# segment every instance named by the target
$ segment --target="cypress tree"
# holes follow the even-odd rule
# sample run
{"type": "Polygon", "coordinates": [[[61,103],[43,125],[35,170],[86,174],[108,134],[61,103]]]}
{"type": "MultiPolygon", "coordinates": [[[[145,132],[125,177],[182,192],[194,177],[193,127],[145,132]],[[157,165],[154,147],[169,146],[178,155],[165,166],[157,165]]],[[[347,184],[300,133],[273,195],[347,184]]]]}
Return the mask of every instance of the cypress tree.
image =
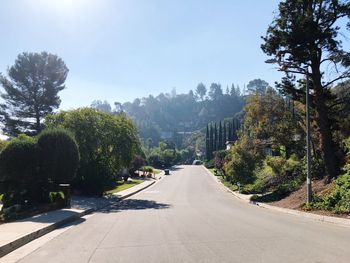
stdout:
{"type": "Polygon", "coordinates": [[[209,160],[210,158],[210,145],[209,130],[209,124],[207,124],[206,129],[206,160],[209,160]]]}
{"type": "Polygon", "coordinates": [[[214,140],[213,136],[214,138],[213,131],[213,126],[214,125],[210,124],[209,137],[209,147],[210,145],[209,150],[210,148],[209,153],[209,159],[212,159],[212,155],[214,148],[214,140]]]}
{"type": "Polygon", "coordinates": [[[223,122],[223,149],[225,149],[227,139],[226,126],[226,122],[223,122]]]}
{"type": "Polygon", "coordinates": [[[223,146],[222,130],[222,125],[220,120],[219,124],[218,133],[218,150],[222,150],[223,146]]]}
{"type": "Polygon", "coordinates": [[[214,145],[213,150],[215,151],[217,150],[218,142],[217,144],[218,140],[217,126],[215,122],[214,125],[214,145]]]}

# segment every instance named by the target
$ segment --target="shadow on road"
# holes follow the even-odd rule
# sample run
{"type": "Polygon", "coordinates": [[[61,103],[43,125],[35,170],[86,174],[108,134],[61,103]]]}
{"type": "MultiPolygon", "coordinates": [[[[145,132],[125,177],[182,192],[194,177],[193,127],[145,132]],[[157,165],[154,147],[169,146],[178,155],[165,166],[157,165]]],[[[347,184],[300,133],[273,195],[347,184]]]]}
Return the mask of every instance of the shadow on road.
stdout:
{"type": "Polygon", "coordinates": [[[150,200],[134,199],[128,199],[111,205],[101,210],[100,211],[100,212],[105,213],[110,213],[117,212],[125,210],[135,210],[154,209],[166,209],[171,207],[171,205],[169,204],[159,203],[155,201],[150,200]]]}

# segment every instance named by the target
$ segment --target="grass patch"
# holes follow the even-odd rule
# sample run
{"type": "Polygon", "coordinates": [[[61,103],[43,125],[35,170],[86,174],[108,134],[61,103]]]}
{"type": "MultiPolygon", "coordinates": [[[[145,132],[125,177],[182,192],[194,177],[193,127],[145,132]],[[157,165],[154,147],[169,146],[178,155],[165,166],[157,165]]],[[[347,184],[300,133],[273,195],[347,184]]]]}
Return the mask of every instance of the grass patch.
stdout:
{"type": "Polygon", "coordinates": [[[158,174],[162,172],[163,171],[155,168],[153,168],[153,172],[154,174],[158,174]]]}
{"type": "Polygon", "coordinates": [[[118,181],[116,187],[113,189],[105,192],[105,194],[111,194],[119,192],[125,190],[143,182],[143,180],[140,180],[134,179],[126,182],[122,181],[118,181]]]}

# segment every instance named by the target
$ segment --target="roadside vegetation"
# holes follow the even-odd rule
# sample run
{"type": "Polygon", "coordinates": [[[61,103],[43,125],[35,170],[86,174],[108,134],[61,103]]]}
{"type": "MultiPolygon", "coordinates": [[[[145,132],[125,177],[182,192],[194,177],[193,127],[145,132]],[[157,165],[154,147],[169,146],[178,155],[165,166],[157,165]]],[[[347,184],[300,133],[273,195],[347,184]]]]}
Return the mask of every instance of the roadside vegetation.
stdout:
{"type": "MultiPolygon", "coordinates": [[[[154,167],[146,167],[147,163],[139,138],[138,131],[133,121],[122,112],[116,113],[108,113],[92,108],[82,108],[66,111],[53,112],[59,107],[60,101],[58,94],[65,87],[64,83],[67,76],[68,69],[61,58],[45,52],[40,53],[23,53],[18,56],[14,65],[8,69],[8,77],[1,75],[0,83],[4,90],[1,96],[4,102],[0,106],[2,121],[4,127],[3,131],[10,137],[7,141],[0,141],[0,201],[2,205],[0,216],[1,220],[10,220],[49,210],[60,208],[66,205],[68,191],[61,184],[70,184],[70,191],[74,194],[96,195],[101,197],[106,191],[116,192],[133,186],[143,181],[136,179],[130,180],[129,176],[135,176],[135,171],[141,168],[153,175],[154,167]]],[[[169,166],[173,163],[168,158],[169,166]]]]}
{"type": "MultiPolygon", "coordinates": [[[[350,54],[343,50],[339,36],[344,29],[336,26],[338,20],[349,16],[349,4],[344,1],[309,1],[310,5],[304,5],[305,1],[287,0],[279,3],[279,13],[272,22],[263,38],[262,50],[271,58],[268,62],[273,63],[285,74],[280,83],[276,83],[276,90],[262,81],[252,83],[249,88],[249,92],[245,98],[246,104],[243,111],[242,125],[236,132],[237,136],[229,150],[217,146],[222,144],[222,135],[226,141],[229,130],[223,131],[214,127],[214,136],[207,132],[206,141],[209,141],[206,166],[215,169],[229,187],[240,184],[241,193],[254,194],[252,200],[264,202],[276,202],[287,197],[292,193],[304,186],[306,177],[305,142],[306,131],[305,110],[305,102],[306,74],[311,92],[310,98],[311,102],[312,156],[312,181],[322,181],[326,186],[324,191],[314,193],[313,202],[306,206],[301,202],[298,208],[328,210],[340,213],[350,213],[350,170],[349,166],[350,84],[350,54]],[[330,62],[339,69],[336,74],[327,67],[323,66],[330,62]]],[[[224,129],[231,129],[224,125],[224,129]]]]}
{"type": "Polygon", "coordinates": [[[179,164],[190,164],[201,159],[231,189],[254,195],[253,201],[277,202],[304,186],[306,175],[305,142],[306,133],[305,110],[306,84],[310,89],[310,107],[312,138],[312,180],[324,182],[327,190],[315,193],[311,204],[298,206],[307,209],[321,209],[344,213],[350,213],[350,53],[342,47],[341,37],[348,28],[342,28],[337,24],[341,20],[348,20],[350,13],[349,1],[311,1],[285,0],[280,2],[278,11],[262,40],[262,50],[269,58],[268,62],[273,64],[286,75],[273,87],[263,79],[253,79],[242,89],[234,84],[224,87],[219,83],[204,84],[200,83],[186,94],[177,94],[175,88],[171,92],[136,99],[132,102],[110,104],[106,101],[93,101],[90,107],[81,108],[65,111],[58,111],[61,102],[59,94],[64,88],[69,69],[61,58],[48,52],[19,54],[13,66],[9,67],[6,74],[0,74],[1,98],[0,117],[3,133],[10,137],[7,141],[0,141],[0,200],[3,205],[0,215],[3,219],[18,218],[23,213],[64,206],[67,197],[60,184],[70,184],[72,193],[98,196],[132,186],[166,168],[179,164]]]}

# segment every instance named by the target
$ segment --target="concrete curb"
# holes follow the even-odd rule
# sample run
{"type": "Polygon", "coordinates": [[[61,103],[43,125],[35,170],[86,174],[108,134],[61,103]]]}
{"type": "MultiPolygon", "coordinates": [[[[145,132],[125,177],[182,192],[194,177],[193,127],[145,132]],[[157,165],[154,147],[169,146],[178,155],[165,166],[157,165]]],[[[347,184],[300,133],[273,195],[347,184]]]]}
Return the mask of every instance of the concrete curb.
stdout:
{"type": "MultiPolygon", "coordinates": [[[[101,207],[95,208],[90,208],[63,219],[45,227],[23,236],[11,242],[0,247],[0,258],[23,246],[32,241],[62,226],[75,221],[80,218],[95,211],[108,207],[111,203],[101,207]]],[[[154,181],[135,191],[130,193],[123,196],[119,196],[115,194],[119,199],[119,201],[127,198],[138,193],[147,188],[151,186],[163,178],[162,176],[160,179],[154,181]]]]}
{"type": "Polygon", "coordinates": [[[229,192],[235,196],[237,198],[247,203],[258,206],[259,207],[268,209],[298,216],[314,220],[315,221],[329,223],[337,225],[344,227],[350,227],[350,219],[346,219],[329,216],[325,216],[302,211],[285,208],[275,206],[264,203],[250,201],[250,199],[246,198],[245,199],[243,194],[241,194],[237,193],[228,188],[214,175],[204,166],[203,166],[205,169],[215,180],[217,182],[229,192]]]}

